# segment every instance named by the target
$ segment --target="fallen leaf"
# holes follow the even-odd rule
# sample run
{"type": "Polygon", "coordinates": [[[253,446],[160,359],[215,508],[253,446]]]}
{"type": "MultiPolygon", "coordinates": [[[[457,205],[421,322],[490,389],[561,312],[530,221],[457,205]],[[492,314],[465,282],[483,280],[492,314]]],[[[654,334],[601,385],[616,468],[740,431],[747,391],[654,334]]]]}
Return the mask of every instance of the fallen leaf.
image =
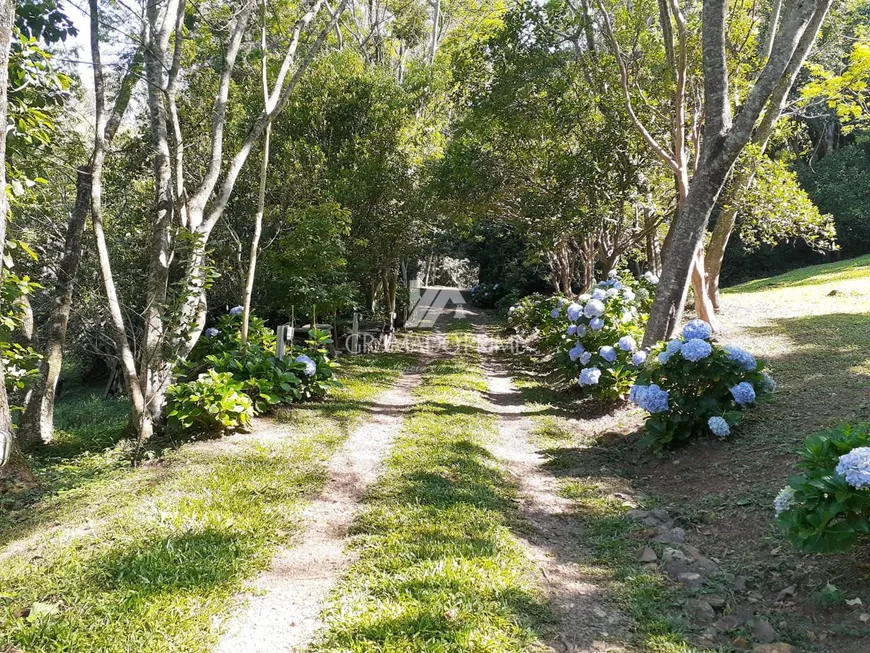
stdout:
{"type": "Polygon", "coordinates": [[[27,620],[31,622],[35,622],[42,618],[59,612],[59,605],[54,603],[34,602],[31,607],[27,616],[27,620]]]}

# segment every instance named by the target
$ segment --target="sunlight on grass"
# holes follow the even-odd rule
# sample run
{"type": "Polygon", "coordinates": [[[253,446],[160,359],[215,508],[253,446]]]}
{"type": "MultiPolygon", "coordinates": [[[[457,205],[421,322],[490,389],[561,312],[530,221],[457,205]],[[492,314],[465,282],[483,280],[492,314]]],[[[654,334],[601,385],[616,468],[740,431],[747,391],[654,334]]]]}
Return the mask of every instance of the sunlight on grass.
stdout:
{"type": "Polygon", "coordinates": [[[360,556],[326,612],[324,632],[314,651],[441,651],[543,651],[535,632],[552,618],[543,600],[527,583],[525,554],[508,527],[513,514],[513,487],[499,471],[483,444],[496,433],[496,417],[481,409],[485,378],[471,357],[457,357],[432,363],[417,394],[419,405],[413,410],[388,461],[386,474],[366,498],[366,509],[354,526],[354,547],[360,556]]]}
{"type": "MultiPolygon", "coordinates": [[[[412,359],[389,356],[361,357],[344,370],[344,387],[322,404],[293,407],[281,417],[297,426],[284,439],[237,436],[183,446],[153,464],[133,469],[114,453],[82,454],[65,461],[55,457],[41,470],[46,483],[34,504],[14,510],[3,532],[7,547],[0,552],[0,648],[17,646],[29,651],[208,651],[215,638],[214,620],[229,609],[243,581],[268,565],[276,548],[303,524],[300,515],[304,500],[326,481],[325,463],[355,425],[361,421],[370,403],[412,359]],[[97,481],[87,475],[94,466],[101,472],[97,481]]],[[[62,450],[75,449],[77,433],[90,437],[92,423],[86,415],[64,417],[69,427],[62,450]]],[[[83,410],[97,410],[97,405],[84,400],[83,410]]]]}
{"type": "Polygon", "coordinates": [[[866,279],[870,280],[870,255],[833,263],[806,267],[795,270],[773,277],[754,280],[723,290],[727,293],[746,293],[777,288],[827,284],[833,282],[866,279]]]}

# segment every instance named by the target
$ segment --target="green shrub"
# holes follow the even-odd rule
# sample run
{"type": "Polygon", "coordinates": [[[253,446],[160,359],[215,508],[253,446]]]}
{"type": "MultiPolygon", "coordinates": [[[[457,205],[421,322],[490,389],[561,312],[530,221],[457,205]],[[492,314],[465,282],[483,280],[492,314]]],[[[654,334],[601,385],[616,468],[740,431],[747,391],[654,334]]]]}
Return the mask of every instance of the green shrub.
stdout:
{"type": "MultiPolygon", "coordinates": [[[[200,363],[213,354],[221,355],[227,352],[237,352],[242,350],[241,333],[242,318],[241,313],[242,306],[236,306],[218,319],[216,325],[204,330],[187,360],[192,364],[200,363]]],[[[255,315],[251,315],[249,321],[248,337],[246,347],[251,348],[258,348],[268,352],[275,352],[276,336],[272,329],[266,326],[263,320],[255,315]]]]}
{"type": "Polygon", "coordinates": [[[322,398],[338,385],[334,372],[338,365],[328,357],[328,347],[334,343],[327,331],[312,329],[309,333],[309,338],[306,342],[308,348],[304,350],[293,350],[294,359],[290,367],[301,379],[301,394],[304,399],[322,398]]]}
{"type": "Polygon", "coordinates": [[[791,478],[774,502],[777,523],[787,530],[789,538],[796,547],[811,552],[833,552],[845,550],[855,544],[859,537],[870,534],[870,422],[856,425],[844,425],[812,435],[806,441],[800,453],[802,459],[795,465],[802,473],[791,478]]]}
{"type": "Polygon", "coordinates": [[[493,284],[479,284],[470,288],[470,303],[475,306],[482,308],[495,308],[498,302],[506,293],[507,289],[499,283],[493,284]]]}
{"type": "Polygon", "coordinates": [[[167,410],[170,428],[191,430],[204,433],[215,433],[247,426],[253,415],[253,402],[243,391],[241,382],[234,379],[232,374],[228,372],[221,373],[210,369],[195,380],[170,386],[168,390],[167,410]]]}
{"type": "Polygon", "coordinates": [[[230,372],[236,381],[241,382],[243,391],[252,399],[255,414],[259,415],[267,412],[278,404],[289,404],[301,398],[300,386],[301,382],[298,372],[298,365],[294,364],[291,359],[280,360],[268,353],[258,346],[252,346],[239,351],[228,351],[207,356],[205,361],[217,372],[230,372]]]}
{"type": "Polygon", "coordinates": [[[646,421],[646,434],[641,443],[658,450],[686,441],[692,437],[711,432],[718,437],[727,437],[732,427],[741,421],[744,409],[775,389],[775,384],[752,355],[736,346],[723,346],[709,342],[711,331],[707,322],[695,319],[686,325],[681,336],[652,348],[629,396],[631,400],[650,413],[646,421]]]}
{"type": "Polygon", "coordinates": [[[541,352],[553,355],[553,361],[571,378],[577,378],[578,383],[589,394],[603,398],[616,399],[626,396],[639,370],[637,342],[641,339],[654,292],[656,279],[650,275],[639,281],[627,273],[620,277],[613,272],[608,280],[598,283],[591,294],[583,294],[574,301],[561,297],[530,296],[515,304],[509,312],[509,324],[521,334],[534,336],[541,352]]]}

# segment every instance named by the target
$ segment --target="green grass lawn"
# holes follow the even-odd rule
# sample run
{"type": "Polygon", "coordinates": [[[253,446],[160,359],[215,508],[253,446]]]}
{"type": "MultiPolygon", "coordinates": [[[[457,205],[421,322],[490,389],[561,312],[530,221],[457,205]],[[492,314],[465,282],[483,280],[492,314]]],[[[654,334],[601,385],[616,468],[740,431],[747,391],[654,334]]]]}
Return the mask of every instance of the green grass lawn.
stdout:
{"type": "Polygon", "coordinates": [[[0,528],[0,650],[16,646],[28,651],[208,651],[217,636],[212,619],[229,611],[243,582],[267,566],[275,550],[302,526],[300,511],[305,501],[326,480],[325,463],[363,416],[376,394],[388,386],[411,361],[407,356],[360,357],[344,370],[344,385],[327,402],[284,409],[276,419],[288,428],[189,444],[170,451],[148,464],[132,469],[118,449],[101,450],[119,438],[126,417],[123,402],[106,402],[82,396],[60,404],[58,441],[34,462],[43,484],[39,491],[5,506],[0,528]]]}
{"type": "Polygon", "coordinates": [[[833,282],[860,279],[866,280],[870,272],[870,255],[845,260],[834,263],[823,264],[801,268],[773,277],[754,280],[727,289],[723,292],[739,294],[774,288],[825,284],[833,282]]]}
{"type": "MultiPolygon", "coordinates": [[[[748,605],[756,614],[769,618],[783,640],[799,645],[802,650],[830,653],[867,652],[870,630],[859,618],[870,603],[870,553],[865,546],[837,556],[810,556],[794,550],[773,522],[772,500],[793,470],[797,450],[809,434],[844,421],[870,421],[870,256],[827,265],[815,266],[731,288],[723,297],[722,341],[738,343],[764,360],[780,386],[771,401],[751,411],[734,436],[724,442],[705,437],[659,458],[638,450],[635,444],[643,413],[630,406],[607,412],[589,402],[579,403],[542,385],[540,376],[519,374],[526,398],[550,408],[539,420],[539,436],[554,473],[561,477],[563,491],[576,501],[578,518],[584,520],[584,542],[590,553],[589,571],[605,579],[636,624],[633,643],[640,651],[668,652],[711,649],[697,644],[701,629],[682,617],[682,591],[663,574],[640,568],[634,554],[644,542],[641,530],[627,518],[620,497],[635,496],[644,507],[665,506],[689,532],[689,542],[720,561],[728,572],[746,577],[748,588],[744,593],[722,586],[710,590],[726,600],[726,610],[748,605]],[[793,584],[798,588],[795,599],[777,602],[779,591],[793,584]],[[859,597],[863,605],[845,603],[859,597]],[[838,592],[824,590],[830,582],[838,592]],[[819,598],[833,594],[839,601],[819,598]]],[[[728,634],[752,639],[748,625],[728,634]]]]}
{"type": "MultiPolygon", "coordinates": [[[[363,513],[353,527],[353,546],[360,556],[326,611],[326,630],[312,649],[319,651],[465,652],[469,651],[494,652],[542,650],[538,634],[552,617],[544,601],[529,583],[527,554],[511,531],[514,489],[483,445],[497,435],[497,416],[489,413],[482,394],[486,389],[485,377],[472,354],[431,363],[416,394],[419,402],[409,417],[387,463],[385,475],[367,495],[363,513]]],[[[458,324],[454,337],[462,338],[462,323],[458,324]]]]}

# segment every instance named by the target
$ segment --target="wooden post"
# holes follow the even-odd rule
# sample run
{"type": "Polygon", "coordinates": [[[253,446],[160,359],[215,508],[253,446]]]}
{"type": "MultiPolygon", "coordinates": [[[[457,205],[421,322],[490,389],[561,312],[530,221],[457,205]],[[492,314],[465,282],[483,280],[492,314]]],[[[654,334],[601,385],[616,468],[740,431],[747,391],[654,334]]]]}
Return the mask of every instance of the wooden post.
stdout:
{"type": "Polygon", "coordinates": [[[351,340],[351,353],[356,354],[360,354],[359,345],[359,313],[354,311],[353,318],[351,340]]]}

